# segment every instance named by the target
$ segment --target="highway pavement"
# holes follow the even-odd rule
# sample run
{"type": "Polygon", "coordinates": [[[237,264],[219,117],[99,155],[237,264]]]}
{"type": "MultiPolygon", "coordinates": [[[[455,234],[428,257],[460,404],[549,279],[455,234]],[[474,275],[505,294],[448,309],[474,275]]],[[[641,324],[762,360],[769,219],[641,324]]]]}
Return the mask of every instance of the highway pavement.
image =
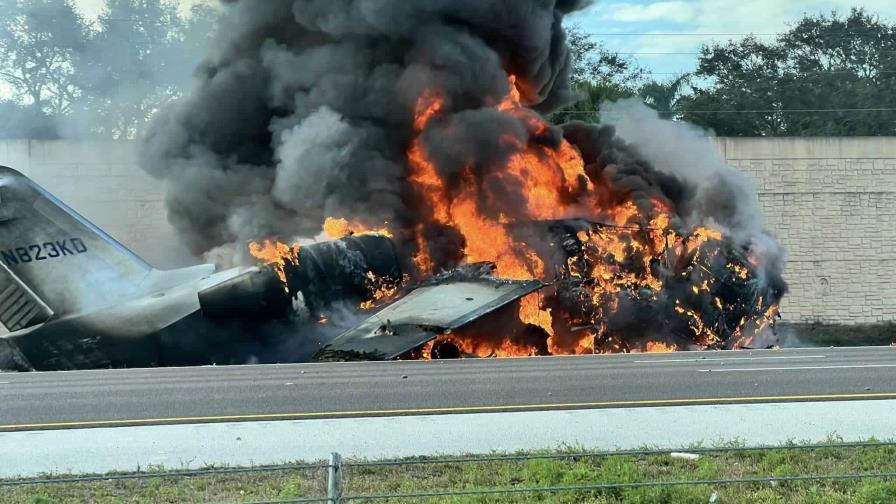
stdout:
{"type": "Polygon", "coordinates": [[[15,431],[196,423],[400,416],[729,404],[808,402],[847,400],[896,399],[896,347],[867,347],[863,348],[823,348],[720,352],[684,352],[656,354],[436,361],[336,363],[54,372],[0,374],[0,431],[15,431]]]}

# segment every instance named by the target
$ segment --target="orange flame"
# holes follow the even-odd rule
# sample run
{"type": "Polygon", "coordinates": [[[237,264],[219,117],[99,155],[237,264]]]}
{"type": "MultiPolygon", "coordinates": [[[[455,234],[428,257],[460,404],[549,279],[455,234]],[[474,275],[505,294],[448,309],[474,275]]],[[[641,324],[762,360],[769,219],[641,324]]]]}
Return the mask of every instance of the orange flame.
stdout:
{"type": "Polygon", "coordinates": [[[287,282],[286,271],[287,264],[295,266],[299,264],[299,252],[300,246],[297,244],[290,245],[280,242],[268,240],[261,242],[249,242],[249,248],[250,254],[264,264],[270,266],[275,270],[285,287],[287,282]]]}
{"type": "Polygon", "coordinates": [[[403,283],[407,282],[407,278],[399,280],[387,279],[378,277],[372,272],[368,272],[367,277],[367,285],[369,292],[370,299],[361,303],[359,307],[363,310],[371,310],[395,299],[401,290],[403,283]]]}
{"type": "MultiPolygon", "coordinates": [[[[653,212],[645,223],[640,209],[631,201],[610,205],[601,202],[593,182],[586,174],[584,161],[578,149],[564,139],[553,147],[537,142],[524,142],[515,137],[505,137],[501,141],[517,151],[502,169],[491,175],[508,187],[520,187],[526,203],[524,215],[494,217],[482,205],[493,197],[476,180],[471,174],[472,164],[462,176],[459,192],[451,194],[426,151],[421,135],[445,110],[445,99],[439,92],[430,89],[418,99],[414,124],[417,134],[407,152],[410,169],[408,180],[413,184],[419,197],[429,209],[434,223],[454,227],[465,239],[464,258],[469,262],[489,261],[497,264],[497,276],[513,279],[547,279],[544,261],[526,244],[512,237],[507,225],[515,219],[546,220],[576,217],[599,217],[602,221],[619,226],[649,226],[644,241],[624,238],[613,232],[583,232],[578,236],[587,251],[595,257],[589,271],[570,265],[570,275],[595,279],[594,300],[596,306],[606,306],[607,295],[625,288],[646,287],[659,291],[662,282],[651,274],[650,262],[667,248],[667,233],[671,221],[666,203],[655,201],[653,212]],[[616,263],[621,263],[636,252],[643,254],[644,273],[637,275],[600,258],[610,254],[616,263]]],[[[554,335],[552,310],[542,308],[537,294],[525,298],[520,302],[519,318],[521,322],[539,327],[547,334],[550,353],[585,353],[594,351],[595,332],[587,331],[573,338],[554,335]]],[[[508,76],[509,92],[494,108],[522,121],[532,139],[545,135],[551,127],[537,114],[521,105],[521,94],[516,77],[508,76]]],[[[454,335],[452,341],[463,352],[477,355],[528,354],[531,348],[508,349],[508,341],[482,349],[482,342],[474,342],[454,335]]],[[[433,265],[420,225],[417,230],[418,255],[413,260],[420,275],[431,273],[433,265]]],[[[696,247],[702,241],[715,237],[713,230],[700,228],[688,247],[696,247]]]]}
{"type": "Polygon", "coordinates": [[[540,327],[551,336],[555,335],[552,326],[552,320],[551,309],[542,309],[540,305],[540,298],[537,292],[523,297],[520,301],[519,317],[522,322],[540,327]]]}
{"type": "MultiPolygon", "coordinates": [[[[508,279],[553,281],[552,257],[541,257],[536,249],[540,244],[528,244],[517,236],[515,224],[536,221],[576,219],[600,223],[576,234],[581,252],[567,261],[564,274],[581,284],[582,297],[589,310],[574,316],[564,312],[556,313],[537,292],[520,299],[517,314],[521,326],[502,338],[462,331],[441,336],[422,347],[422,358],[432,358],[434,349],[486,357],[506,357],[549,354],[578,354],[615,351],[671,352],[679,349],[675,344],[654,340],[634,349],[616,335],[608,334],[607,316],[620,309],[622,295],[651,301],[657,299],[672,270],[685,276],[696,299],[715,292],[714,280],[701,276],[693,264],[697,257],[718,253],[712,242],[724,239],[720,231],[704,225],[685,233],[673,219],[673,204],[658,197],[644,201],[612,187],[587,167],[578,148],[566,140],[542,117],[521,103],[525,85],[510,75],[507,95],[492,102],[495,110],[518,121],[522,128],[498,139],[507,154],[501,166],[483,166],[478,159],[461,160],[465,169],[446,175],[440,172],[424,142],[453,123],[441,120],[450,108],[445,94],[436,89],[425,90],[416,102],[413,126],[415,134],[407,148],[408,180],[425,214],[403,242],[417,245],[413,260],[418,278],[430,275],[436,266],[427,236],[430,226],[451,228],[463,238],[463,262],[495,262],[497,276],[508,279]],[[519,191],[509,196],[523,205],[502,205],[507,192],[519,191]]],[[[689,303],[677,300],[674,309],[680,316],[680,327],[690,327],[697,345],[709,346],[722,341],[715,323],[706,322],[689,303]]],[[[377,229],[343,218],[327,218],[322,229],[332,239],[366,231],[391,235],[386,227],[377,229]]],[[[396,297],[400,287],[371,276],[368,283],[371,300],[360,305],[362,309],[374,308],[396,297]]],[[[272,250],[267,241],[256,256],[284,268],[283,258],[298,253],[277,243],[272,250]]],[[[748,327],[763,331],[778,313],[775,305],[759,320],[744,318],[736,330],[738,335],[748,327]]],[[[727,267],[738,279],[747,280],[750,273],[746,265],[731,263],[727,267]]],[[[723,313],[730,308],[717,296],[711,297],[717,310],[723,313]]],[[[766,310],[760,299],[756,309],[766,310]]]]}
{"type": "Polygon", "coordinates": [[[461,356],[473,356],[491,358],[530,357],[539,355],[538,349],[533,346],[517,343],[506,337],[497,343],[492,343],[486,338],[481,338],[474,334],[452,334],[450,335],[443,335],[425,344],[421,351],[420,358],[426,360],[434,359],[433,350],[439,346],[449,344],[457,348],[461,356]]]}
{"type": "Polygon", "coordinates": [[[678,350],[676,346],[662,342],[655,341],[647,342],[645,350],[649,353],[663,353],[674,352],[678,350]]]}
{"type": "MultiPolygon", "coordinates": [[[[449,111],[448,97],[437,88],[424,91],[416,102],[413,125],[415,135],[407,147],[408,181],[425,214],[400,241],[417,246],[413,262],[419,279],[432,274],[436,264],[427,238],[430,228],[449,227],[463,238],[462,260],[467,263],[487,261],[495,263],[498,277],[523,280],[539,279],[547,283],[571,278],[588,309],[574,316],[554,308],[537,293],[521,298],[516,315],[522,328],[504,338],[464,332],[442,335],[422,348],[423,358],[431,358],[433,349],[450,347],[464,355],[503,357],[549,354],[575,354],[624,351],[669,352],[679,350],[675,344],[653,340],[635,349],[608,329],[607,316],[619,310],[623,296],[641,300],[657,300],[671,273],[685,279],[695,299],[706,299],[724,317],[703,319],[688,300],[677,299],[673,309],[678,315],[677,331],[689,327],[696,345],[712,346],[731,334],[732,324],[719,325],[718,319],[733,321],[740,316],[725,313],[744,306],[727,306],[719,296],[715,279],[702,276],[697,260],[715,259],[723,236],[719,230],[703,225],[685,231],[674,217],[673,203],[658,196],[645,201],[611,186],[591,166],[586,167],[580,151],[543,118],[520,102],[527,84],[510,75],[507,95],[490,101],[495,110],[519,122],[520,128],[497,139],[506,155],[497,167],[476,159],[460,160],[462,169],[445,176],[428,151],[424,137],[430,140],[443,128],[452,128],[452,121],[441,120],[449,111]],[[520,223],[569,219],[600,223],[577,233],[576,255],[562,265],[553,265],[557,258],[538,255],[544,244],[521,241],[516,225],[520,223]],[[503,205],[507,194],[520,205],[503,205]],[[566,267],[558,280],[554,268],[566,267]],[[532,332],[544,337],[533,344],[532,332]]],[[[276,269],[284,283],[287,264],[298,263],[298,246],[266,241],[249,245],[253,255],[276,269]]],[[[376,233],[392,236],[387,226],[370,228],[361,221],[330,217],[323,223],[324,234],[335,239],[353,234],[376,233]]],[[[742,318],[734,334],[742,341],[741,333],[766,331],[777,315],[777,304],[768,308],[761,298],[753,311],[761,316],[742,318]]],[[[370,275],[366,284],[371,299],[360,306],[369,310],[397,297],[400,285],[370,275]]],[[[748,264],[729,263],[727,267],[736,279],[747,281],[758,258],[747,255],[748,264]]]]}
{"type": "Polygon", "coordinates": [[[351,222],[344,218],[339,218],[327,217],[323,225],[323,231],[330,239],[337,239],[351,235],[380,234],[391,238],[393,236],[390,230],[386,227],[376,228],[370,228],[358,222],[351,222]]]}

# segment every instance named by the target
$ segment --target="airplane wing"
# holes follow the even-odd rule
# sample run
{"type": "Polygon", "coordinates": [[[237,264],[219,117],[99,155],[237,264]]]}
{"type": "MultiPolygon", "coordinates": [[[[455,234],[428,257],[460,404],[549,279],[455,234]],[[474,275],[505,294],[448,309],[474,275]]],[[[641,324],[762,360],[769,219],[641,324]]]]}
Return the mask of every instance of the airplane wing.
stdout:
{"type": "Polygon", "coordinates": [[[384,359],[392,359],[437,337],[461,327],[518,299],[543,287],[540,281],[517,281],[485,279],[479,281],[462,281],[432,285],[421,287],[383,309],[354,328],[340,335],[324,349],[324,354],[336,355],[340,354],[374,356],[384,359]]]}

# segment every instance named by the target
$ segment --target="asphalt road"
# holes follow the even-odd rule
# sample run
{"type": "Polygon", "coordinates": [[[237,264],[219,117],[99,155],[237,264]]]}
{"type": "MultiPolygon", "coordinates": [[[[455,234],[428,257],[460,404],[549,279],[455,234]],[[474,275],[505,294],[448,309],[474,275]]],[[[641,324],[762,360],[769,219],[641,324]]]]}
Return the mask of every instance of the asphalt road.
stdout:
{"type": "Polygon", "coordinates": [[[874,399],[896,399],[896,347],[834,348],[722,352],[681,352],[677,353],[455,361],[341,363],[0,374],[0,431],[9,431],[160,424],[411,415],[651,406],[874,399]]]}

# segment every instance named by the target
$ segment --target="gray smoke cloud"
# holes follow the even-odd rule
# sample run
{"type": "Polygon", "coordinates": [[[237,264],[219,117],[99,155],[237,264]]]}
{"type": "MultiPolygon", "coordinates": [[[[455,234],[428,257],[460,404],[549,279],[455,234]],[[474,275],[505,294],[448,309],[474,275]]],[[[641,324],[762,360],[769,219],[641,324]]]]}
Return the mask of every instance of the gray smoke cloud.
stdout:
{"type": "Polygon", "coordinates": [[[516,0],[512,2],[472,0],[381,1],[336,0],[314,1],[227,1],[215,50],[200,68],[197,89],[158,114],[144,139],[140,161],[144,169],[167,182],[170,219],[194,253],[199,254],[232,242],[267,237],[314,236],[325,216],[359,216],[372,222],[402,225],[418,210],[403,179],[407,175],[406,148],[412,136],[414,109],[419,95],[436,85],[446,93],[446,109],[475,112],[455,119],[459,129],[491,131],[500,114],[477,113],[508,93],[507,71],[521,77],[524,103],[545,112],[572,99],[568,81],[569,56],[561,23],[564,14],[590,3],[583,1],[516,0]]]}
{"type": "MultiPolygon", "coordinates": [[[[563,136],[581,150],[590,177],[613,195],[635,202],[647,215],[657,198],[670,205],[677,229],[707,224],[725,230],[735,245],[766,259],[768,269],[778,277],[783,267],[783,253],[764,229],[761,212],[750,179],[725,163],[702,131],[691,125],[660,120],[654,111],[635,101],[603,105],[604,126],[575,123],[535,133],[523,122],[493,108],[509,92],[508,74],[516,75],[524,105],[544,113],[574,98],[569,85],[570,58],[562,25],[564,15],[589,3],[580,1],[386,0],[227,1],[214,50],[198,71],[199,81],[194,91],[158,114],[143,142],[140,162],[146,171],[166,181],[170,219],[194,253],[220,256],[221,250],[241,250],[241,244],[251,239],[314,237],[327,216],[344,217],[401,230],[418,225],[429,211],[408,184],[407,150],[416,133],[413,122],[419,97],[436,88],[445,101],[440,121],[423,131],[423,142],[449,192],[462,184],[462,173],[473,159],[476,179],[491,184],[520,144],[556,145],[563,136]]],[[[513,217],[526,203],[516,187],[490,187],[491,210],[513,217]]],[[[432,253],[458,248],[457,236],[444,230],[431,233],[432,253]]]]}
{"type": "MultiPolygon", "coordinates": [[[[558,243],[574,243],[576,220],[601,227],[631,203],[638,209],[616,232],[626,248],[620,259],[607,250],[563,250],[584,266],[586,275],[564,274],[550,303],[574,326],[606,326],[599,347],[609,349],[637,348],[646,339],[674,333],[679,346],[739,345],[750,331],[760,332],[787,288],[781,277],[783,253],[764,227],[754,191],[748,179],[724,162],[702,132],[690,126],[661,120],[645,106],[632,103],[606,104],[603,116],[616,118],[605,124],[545,124],[539,117],[576,98],[569,84],[570,56],[562,24],[564,15],[588,3],[568,0],[236,0],[228,1],[215,49],[200,68],[197,88],[157,115],[141,147],[142,168],[167,183],[169,218],[193,252],[216,258],[245,254],[245,241],[274,238],[286,241],[317,236],[326,217],[343,217],[377,227],[387,222],[403,258],[411,259],[423,245],[436,271],[460,266],[472,242],[432,206],[473,199],[477,214],[493,222],[521,223],[510,231],[515,242],[533,247],[550,262],[572,268],[544,229],[524,225],[545,217],[531,213],[524,175],[507,177],[516,156],[558,154],[570,144],[580,152],[584,170],[557,191],[555,229],[565,229],[558,243]],[[670,217],[673,236],[665,235],[665,252],[646,256],[645,232],[658,208],[670,217]],[[682,245],[700,224],[724,231],[724,237],[695,252],[682,245]],[[596,264],[612,268],[620,289],[603,291],[585,278],[596,264]],[[422,164],[410,161],[409,150],[421,153],[439,180],[435,185],[415,182],[422,164]],[[500,110],[497,106],[511,93],[510,75],[526,109],[500,110]],[[692,333],[689,308],[718,338],[692,333]],[[437,104],[439,108],[425,125],[414,124],[420,108],[437,104]],[[626,276],[659,278],[653,287],[624,285],[626,276]],[[734,265],[752,273],[736,278],[734,265]],[[666,251],[681,251],[674,261],[666,251]],[[605,306],[618,307],[608,315],[605,306]]],[[[568,328],[565,338],[574,343],[581,337],[568,328]]]]}

